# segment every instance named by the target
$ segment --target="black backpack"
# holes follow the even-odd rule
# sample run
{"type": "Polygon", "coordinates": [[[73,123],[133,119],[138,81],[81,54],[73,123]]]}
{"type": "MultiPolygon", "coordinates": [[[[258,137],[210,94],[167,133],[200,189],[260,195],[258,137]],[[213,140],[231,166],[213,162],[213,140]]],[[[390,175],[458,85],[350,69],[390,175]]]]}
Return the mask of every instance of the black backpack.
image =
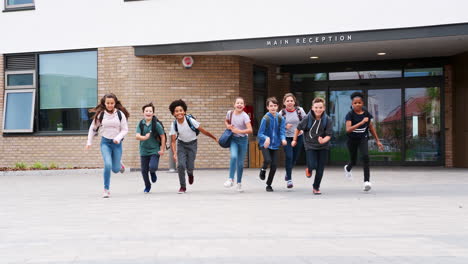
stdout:
{"type": "MultiPolygon", "coordinates": [[[[104,111],[102,111],[99,116],[98,118],[99,122],[99,126],[94,130],[95,135],[98,135],[98,132],[100,128],[102,125],[102,123],[104,115],[104,111]]],[[[117,110],[117,113],[120,123],[122,119],[122,114],[120,110],[117,110]]]]}
{"type": "MultiPolygon", "coordinates": [[[[152,130],[153,135],[157,141],[161,144],[161,137],[157,132],[157,123],[159,123],[163,129],[164,135],[166,138],[166,150],[170,148],[167,145],[167,137],[164,126],[163,125],[161,121],[154,115],[153,114],[152,121],[152,127],[151,132],[152,130]]],[[[140,132],[143,133],[145,124],[145,119],[142,119],[140,122],[139,126],[140,128],[140,132]]]]}
{"type": "MultiPolygon", "coordinates": [[[[298,116],[299,121],[302,121],[303,117],[302,118],[302,114],[299,107],[296,107],[296,112],[298,116]]],[[[285,118],[286,114],[286,110],[284,109],[283,109],[280,111],[282,116],[285,118]]]]}
{"type": "MultiPolygon", "coordinates": [[[[195,128],[190,120],[190,118],[196,119],[193,115],[189,114],[187,115],[185,115],[186,120],[188,124],[192,131],[193,131],[197,134],[195,135],[198,136],[200,132],[197,128],[195,128]]],[[[174,121],[174,128],[178,136],[179,133],[178,130],[178,126],[176,118],[174,121]]]]}
{"type": "MultiPolygon", "coordinates": [[[[265,119],[266,123],[265,130],[269,130],[270,122],[270,118],[266,113],[263,118],[265,119]]],[[[278,115],[279,122],[279,126],[281,126],[282,123],[284,118],[283,117],[282,115],[278,115]]]]}

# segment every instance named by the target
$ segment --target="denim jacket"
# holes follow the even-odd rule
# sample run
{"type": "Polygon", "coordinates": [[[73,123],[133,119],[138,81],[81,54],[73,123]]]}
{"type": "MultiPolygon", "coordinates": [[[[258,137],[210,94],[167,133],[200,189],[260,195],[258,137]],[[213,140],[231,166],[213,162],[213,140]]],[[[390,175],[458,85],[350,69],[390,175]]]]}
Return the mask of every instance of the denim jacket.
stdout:
{"type": "Polygon", "coordinates": [[[285,122],[286,124],[284,117],[279,125],[279,119],[280,113],[276,113],[276,116],[273,116],[269,111],[262,119],[259,130],[257,136],[259,143],[260,147],[263,147],[266,139],[268,137],[270,138],[270,142],[269,149],[279,149],[282,140],[286,140],[285,133],[285,122]],[[270,128],[266,128],[266,118],[270,118],[269,127],[270,128]]]}

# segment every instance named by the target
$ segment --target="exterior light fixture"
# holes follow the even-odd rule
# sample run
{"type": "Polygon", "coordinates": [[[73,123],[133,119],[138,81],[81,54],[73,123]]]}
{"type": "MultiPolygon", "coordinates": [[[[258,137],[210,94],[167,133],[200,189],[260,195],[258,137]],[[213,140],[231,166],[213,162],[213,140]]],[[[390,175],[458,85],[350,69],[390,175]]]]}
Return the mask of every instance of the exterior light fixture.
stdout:
{"type": "Polygon", "coordinates": [[[311,56],[310,59],[319,59],[319,57],[317,56],[311,56]]]}
{"type": "Polygon", "coordinates": [[[378,53],[377,54],[377,55],[382,56],[386,55],[386,53],[384,52],[380,52],[378,53]]]}

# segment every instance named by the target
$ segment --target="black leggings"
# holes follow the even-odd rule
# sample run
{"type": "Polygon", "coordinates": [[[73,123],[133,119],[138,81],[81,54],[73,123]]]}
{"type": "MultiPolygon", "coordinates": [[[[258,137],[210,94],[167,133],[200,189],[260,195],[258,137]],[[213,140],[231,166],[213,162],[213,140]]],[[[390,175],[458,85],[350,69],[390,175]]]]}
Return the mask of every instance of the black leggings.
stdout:
{"type": "Polygon", "coordinates": [[[328,154],[328,150],[326,149],[323,149],[319,150],[307,150],[306,153],[307,162],[307,166],[310,172],[312,172],[312,170],[316,170],[316,173],[314,179],[313,188],[317,190],[319,190],[325,166],[326,162],[327,164],[328,154]]]}
{"type": "Polygon", "coordinates": [[[262,169],[265,171],[270,164],[270,169],[268,177],[266,184],[269,186],[272,184],[273,180],[277,167],[278,154],[278,150],[268,149],[267,149],[263,147],[261,149],[263,155],[264,161],[262,169]]]}
{"type": "Polygon", "coordinates": [[[350,163],[347,164],[347,170],[349,171],[356,165],[357,161],[357,156],[358,148],[363,162],[364,176],[364,181],[370,181],[369,159],[368,150],[368,140],[367,138],[363,138],[361,139],[348,139],[347,144],[350,156],[350,163]]]}

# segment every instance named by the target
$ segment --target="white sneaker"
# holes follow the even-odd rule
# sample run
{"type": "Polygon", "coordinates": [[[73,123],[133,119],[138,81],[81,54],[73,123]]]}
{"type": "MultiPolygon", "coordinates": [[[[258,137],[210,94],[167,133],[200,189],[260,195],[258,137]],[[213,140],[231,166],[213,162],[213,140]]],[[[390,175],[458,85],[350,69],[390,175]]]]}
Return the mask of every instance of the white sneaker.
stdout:
{"type": "Polygon", "coordinates": [[[243,192],[244,190],[242,188],[242,184],[241,183],[237,183],[237,191],[239,192],[243,192]]]}
{"type": "Polygon", "coordinates": [[[224,187],[228,188],[233,186],[233,180],[231,178],[227,178],[229,179],[225,181],[227,182],[224,183],[224,187]]]}
{"type": "Polygon", "coordinates": [[[366,191],[366,192],[371,190],[371,184],[372,186],[371,182],[367,181],[365,183],[364,181],[364,186],[363,190],[366,191]]]}
{"type": "Polygon", "coordinates": [[[102,196],[102,198],[109,198],[110,196],[110,191],[106,189],[105,188],[102,196]]]}
{"type": "Polygon", "coordinates": [[[353,176],[352,177],[352,172],[347,170],[347,165],[345,165],[344,168],[345,174],[345,178],[349,180],[352,180],[353,176]]]}

